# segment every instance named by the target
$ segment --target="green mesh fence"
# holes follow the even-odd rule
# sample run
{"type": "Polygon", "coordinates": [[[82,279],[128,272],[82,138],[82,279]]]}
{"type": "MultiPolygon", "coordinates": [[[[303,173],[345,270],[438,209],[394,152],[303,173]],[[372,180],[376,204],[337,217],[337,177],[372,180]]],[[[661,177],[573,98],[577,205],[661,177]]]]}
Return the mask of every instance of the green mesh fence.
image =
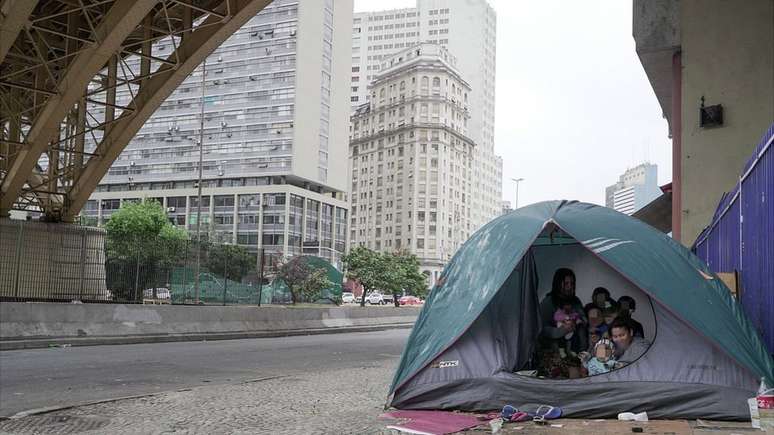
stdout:
{"type": "MultiPolygon", "coordinates": [[[[271,283],[267,284],[259,291],[258,282],[250,283],[238,282],[226,279],[203,268],[200,274],[199,299],[206,304],[258,304],[260,299],[260,304],[286,304],[292,301],[290,290],[284,281],[280,279],[274,279],[271,283]]],[[[176,267],[170,272],[170,289],[172,303],[194,303],[196,298],[195,267],[176,267]]],[[[327,261],[319,257],[307,256],[309,265],[314,268],[324,268],[327,272],[328,280],[335,284],[331,287],[323,290],[320,300],[311,302],[341,302],[343,274],[327,261]]]]}

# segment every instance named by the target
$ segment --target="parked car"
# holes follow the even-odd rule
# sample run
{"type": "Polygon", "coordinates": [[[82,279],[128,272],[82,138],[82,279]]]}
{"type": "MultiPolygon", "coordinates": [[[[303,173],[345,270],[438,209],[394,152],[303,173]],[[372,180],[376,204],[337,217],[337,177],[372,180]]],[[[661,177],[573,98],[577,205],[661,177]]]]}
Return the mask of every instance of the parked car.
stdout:
{"type": "MultiPolygon", "coordinates": [[[[171,296],[170,289],[161,287],[163,288],[155,288],[156,294],[156,299],[165,300],[170,300],[171,296]]],[[[143,291],[143,297],[147,299],[153,299],[154,289],[150,288],[143,291]]]]}
{"type": "Polygon", "coordinates": [[[419,298],[411,295],[407,295],[400,298],[399,301],[400,305],[420,305],[424,302],[419,298]]]}
{"type": "Polygon", "coordinates": [[[394,304],[394,295],[392,294],[387,294],[383,293],[382,296],[382,303],[385,304],[394,304]]]}
{"type": "Polygon", "coordinates": [[[354,303],[355,301],[355,297],[353,293],[351,292],[343,292],[342,295],[342,303],[354,303]]]}
{"type": "Polygon", "coordinates": [[[380,305],[384,304],[384,302],[382,294],[378,292],[372,292],[366,296],[366,301],[368,304],[375,305],[380,305]]]}

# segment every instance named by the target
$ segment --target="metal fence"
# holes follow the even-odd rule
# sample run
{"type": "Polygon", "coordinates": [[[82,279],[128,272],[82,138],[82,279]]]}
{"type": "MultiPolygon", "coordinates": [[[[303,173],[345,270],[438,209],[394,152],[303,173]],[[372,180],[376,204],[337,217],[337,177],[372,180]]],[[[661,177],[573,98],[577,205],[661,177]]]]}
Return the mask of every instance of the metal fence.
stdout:
{"type": "Polygon", "coordinates": [[[69,299],[102,301],[109,300],[105,280],[104,230],[96,228],[51,224],[41,222],[13,220],[2,218],[0,222],[0,298],[7,300],[58,300],[69,299]]]}
{"type": "Polygon", "coordinates": [[[12,301],[105,302],[139,303],[210,304],[255,304],[288,303],[291,299],[288,289],[281,281],[273,279],[281,255],[272,253],[256,254],[235,246],[194,240],[170,240],[162,238],[119,240],[112,240],[103,229],[74,225],[0,219],[0,300],[12,301]]]}
{"type": "Polygon", "coordinates": [[[771,149],[774,141],[774,123],[766,132],[751,158],[746,164],[735,188],[721,199],[711,223],[697,238],[693,250],[714,272],[737,272],[740,280],[740,300],[747,315],[760,332],[770,352],[774,353],[774,153],[771,149]]]}

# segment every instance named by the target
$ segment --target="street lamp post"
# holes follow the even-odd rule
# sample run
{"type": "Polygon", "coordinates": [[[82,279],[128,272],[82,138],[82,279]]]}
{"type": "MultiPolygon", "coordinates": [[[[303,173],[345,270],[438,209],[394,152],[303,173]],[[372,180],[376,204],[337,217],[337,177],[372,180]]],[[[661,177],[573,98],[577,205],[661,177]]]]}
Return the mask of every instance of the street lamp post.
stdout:
{"type": "Polygon", "coordinates": [[[525,179],[523,178],[511,178],[512,181],[515,182],[516,189],[516,193],[514,209],[518,209],[519,195],[519,183],[525,179]]]}
{"type": "Polygon", "coordinates": [[[204,116],[205,94],[206,58],[202,64],[201,97],[200,120],[199,154],[198,173],[198,181],[197,185],[198,189],[197,202],[196,237],[197,243],[196,275],[195,280],[195,303],[200,304],[200,277],[201,255],[201,242],[200,237],[201,231],[201,213],[202,191],[203,150],[204,130],[204,116]]]}

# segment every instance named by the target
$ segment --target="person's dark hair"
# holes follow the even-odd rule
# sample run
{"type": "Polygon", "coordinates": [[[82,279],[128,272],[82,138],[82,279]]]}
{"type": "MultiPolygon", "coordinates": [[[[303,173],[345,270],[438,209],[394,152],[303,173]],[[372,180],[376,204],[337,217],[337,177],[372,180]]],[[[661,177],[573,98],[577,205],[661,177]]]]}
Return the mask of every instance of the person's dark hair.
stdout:
{"type": "Polygon", "coordinates": [[[557,298],[557,302],[556,307],[558,309],[562,309],[565,305],[569,305],[574,308],[573,306],[576,304],[576,297],[570,297],[564,296],[560,294],[557,298]]]}
{"type": "Polygon", "coordinates": [[[621,296],[618,300],[618,305],[621,306],[623,302],[627,302],[631,310],[636,310],[636,303],[634,299],[630,296],[621,296]]]}
{"type": "Polygon", "coordinates": [[[616,317],[610,326],[611,333],[614,328],[624,328],[629,329],[630,335],[634,336],[634,331],[635,329],[630,319],[622,317],[616,317]]]}
{"type": "Polygon", "coordinates": [[[571,269],[567,268],[560,268],[555,271],[552,282],[551,296],[554,306],[558,307],[560,302],[561,291],[563,282],[566,276],[571,276],[574,282],[576,281],[576,277],[574,273],[571,269]]]}
{"type": "Polygon", "coordinates": [[[595,299],[598,294],[603,293],[605,294],[607,300],[611,300],[611,295],[609,291],[609,290],[604,287],[596,287],[593,291],[592,298],[595,299]]]}
{"type": "Polygon", "coordinates": [[[593,304],[587,304],[584,308],[584,313],[587,319],[590,317],[589,314],[592,309],[596,309],[600,311],[600,315],[604,314],[603,310],[597,306],[593,304]]]}

